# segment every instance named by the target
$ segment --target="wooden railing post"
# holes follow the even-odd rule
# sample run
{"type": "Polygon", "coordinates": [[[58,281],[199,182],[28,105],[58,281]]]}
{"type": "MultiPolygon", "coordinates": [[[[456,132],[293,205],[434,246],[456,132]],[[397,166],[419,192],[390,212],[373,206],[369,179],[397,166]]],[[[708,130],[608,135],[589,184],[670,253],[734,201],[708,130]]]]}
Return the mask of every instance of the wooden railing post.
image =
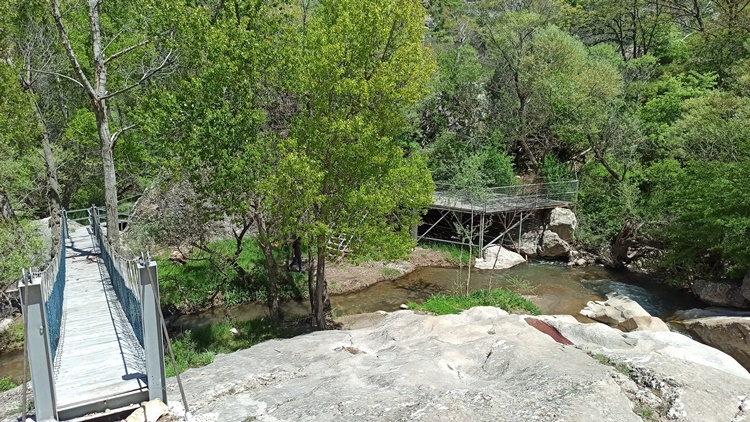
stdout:
{"type": "Polygon", "coordinates": [[[19,283],[19,291],[22,303],[22,309],[26,310],[27,325],[25,334],[27,338],[27,350],[33,385],[35,413],[37,421],[57,420],[56,396],[54,383],[53,362],[47,329],[47,325],[40,277],[30,280],[29,274],[24,275],[25,280],[19,283]]]}
{"type": "Polygon", "coordinates": [[[150,400],[158,398],[167,403],[165,370],[164,361],[164,347],[159,308],[160,304],[156,262],[144,260],[144,264],[138,264],[141,286],[143,333],[143,342],[146,364],[147,380],[150,400]]]}

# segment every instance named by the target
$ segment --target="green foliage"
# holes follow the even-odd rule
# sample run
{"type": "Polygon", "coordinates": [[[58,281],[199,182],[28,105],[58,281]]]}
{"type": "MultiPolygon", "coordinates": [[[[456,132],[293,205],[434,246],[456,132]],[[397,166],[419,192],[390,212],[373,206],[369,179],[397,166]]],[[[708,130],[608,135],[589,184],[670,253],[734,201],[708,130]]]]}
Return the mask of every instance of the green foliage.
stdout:
{"type": "Polygon", "coordinates": [[[9,390],[14,388],[18,386],[19,384],[14,381],[10,378],[6,377],[0,377],[0,392],[8,391],[9,390]]]}
{"type": "Polygon", "coordinates": [[[735,163],[692,163],[686,167],[684,175],[679,178],[674,190],[668,194],[675,218],[668,232],[669,252],[664,260],[667,266],[682,273],[686,273],[691,277],[719,276],[734,281],[740,281],[750,266],[750,245],[747,241],[747,235],[750,231],[750,210],[747,206],[750,200],[750,189],[746,183],[750,175],[750,161],[745,160],[735,163]]]}
{"type": "Polygon", "coordinates": [[[458,245],[427,241],[420,244],[422,247],[442,252],[448,262],[455,266],[464,266],[470,264],[471,258],[468,253],[468,248],[459,246],[458,245]]]}
{"type": "Polygon", "coordinates": [[[43,261],[42,255],[44,247],[37,223],[26,221],[20,221],[4,222],[0,219],[0,254],[3,258],[0,261],[0,287],[21,279],[22,273],[22,269],[40,265],[43,261]]]}
{"type": "Polygon", "coordinates": [[[1,352],[23,348],[24,336],[23,322],[19,321],[12,324],[9,328],[2,332],[0,332],[0,352],[1,352]]]}
{"type": "MultiPolygon", "coordinates": [[[[200,367],[212,363],[217,354],[224,354],[247,348],[270,339],[290,337],[297,334],[295,330],[281,328],[265,317],[242,322],[228,322],[197,328],[187,331],[177,340],[172,342],[178,369],[181,373],[188,368],[200,367]],[[238,331],[237,335],[231,334],[232,327],[238,331]]],[[[168,377],[174,376],[174,369],[169,357],[165,357],[165,363],[168,377]]]]}
{"type": "Polygon", "coordinates": [[[480,290],[473,292],[467,296],[458,296],[436,295],[421,304],[409,303],[408,305],[410,309],[421,310],[439,315],[456,314],[476,306],[493,306],[498,307],[509,312],[527,312],[533,315],[540,315],[541,312],[538,307],[518,294],[508,290],[500,289],[493,289],[489,293],[485,290],[480,290]]]}
{"type": "MultiPolygon", "coordinates": [[[[209,306],[211,298],[219,291],[224,304],[230,307],[243,302],[266,300],[268,272],[264,257],[255,238],[248,238],[243,243],[243,250],[236,263],[247,271],[247,275],[244,279],[240,277],[232,265],[228,265],[225,258],[234,254],[235,247],[233,239],[213,242],[207,246],[213,253],[197,250],[189,257],[188,263],[182,265],[176,264],[167,259],[157,259],[159,275],[162,306],[173,308],[200,309],[209,306]]],[[[300,299],[306,297],[308,292],[306,277],[302,274],[290,273],[279,287],[280,299],[300,299]]],[[[279,251],[278,261],[283,263],[286,257],[279,251]]]]}

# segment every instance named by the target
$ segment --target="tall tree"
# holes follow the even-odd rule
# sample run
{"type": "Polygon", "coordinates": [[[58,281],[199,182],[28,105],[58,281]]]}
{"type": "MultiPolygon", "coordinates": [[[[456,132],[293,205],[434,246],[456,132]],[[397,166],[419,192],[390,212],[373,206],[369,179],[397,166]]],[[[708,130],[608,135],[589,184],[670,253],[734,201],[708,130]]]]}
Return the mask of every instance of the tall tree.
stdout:
{"type": "Polygon", "coordinates": [[[411,225],[416,223],[415,210],[422,210],[431,200],[431,182],[425,165],[418,156],[405,157],[392,139],[406,130],[405,108],[422,96],[433,65],[422,43],[425,13],[421,3],[408,0],[323,0],[316,8],[304,36],[298,88],[305,105],[292,127],[292,135],[300,140],[302,149],[322,176],[316,191],[319,201],[313,209],[317,253],[315,287],[312,299],[314,322],[320,329],[326,327],[326,316],[329,310],[326,276],[328,241],[334,237],[343,236],[355,243],[359,237],[380,248],[408,245],[411,225]]]}
{"type": "Polygon", "coordinates": [[[127,5],[116,3],[112,6],[117,10],[111,10],[113,16],[105,22],[114,22],[119,28],[103,28],[100,12],[104,2],[99,0],[87,0],[88,33],[90,42],[86,45],[87,53],[76,52],[76,47],[82,50],[82,46],[74,45],[64,23],[59,0],[50,0],[51,12],[60,37],[61,42],[73,72],[73,76],[63,76],[72,80],[83,89],[89,100],[96,119],[99,139],[103,173],[106,210],[108,225],[107,235],[110,242],[119,245],[117,182],[114,157],[114,149],[119,137],[126,131],[133,128],[133,125],[124,125],[112,132],[110,125],[109,99],[119,96],[144,83],[168,65],[173,53],[171,49],[155,54],[154,50],[143,52],[147,46],[152,46],[170,33],[151,28],[150,32],[141,30],[138,26],[146,24],[144,17],[149,11],[154,12],[157,6],[143,2],[127,5]],[[122,83],[116,90],[109,90],[109,69],[116,68],[115,63],[141,51],[141,60],[148,63],[133,82],[125,74],[119,78],[122,83]],[[125,12],[124,7],[131,7],[127,16],[135,15],[137,19],[128,20],[114,15],[125,12]],[[121,49],[109,55],[107,51],[110,47],[121,49]],[[85,58],[91,62],[83,64],[79,58],[85,58]]]}

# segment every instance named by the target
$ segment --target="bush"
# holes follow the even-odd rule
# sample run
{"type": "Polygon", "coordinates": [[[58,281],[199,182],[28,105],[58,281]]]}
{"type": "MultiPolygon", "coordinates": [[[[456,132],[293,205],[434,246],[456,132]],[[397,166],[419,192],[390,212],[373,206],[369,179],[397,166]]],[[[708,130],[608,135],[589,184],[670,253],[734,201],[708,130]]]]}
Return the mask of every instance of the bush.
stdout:
{"type": "Polygon", "coordinates": [[[456,314],[473,307],[482,306],[492,306],[500,308],[508,312],[522,311],[530,313],[534,315],[540,315],[541,311],[536,305],[519,295],[511,291],[503,289],[493,289],[488,294],[487,290],[479,290],[474,292],[467,296],[441,295],[434,295],[422,304],[410,303],[408,305],[410,309],[427,311],[437,315],[456,314]]]}
{"type": "Polygon", "coordinates": [[[0,392],[8,391],[9,390],[14,388],[20,385],[10,378],[6,377],[2,377],[1,379],[0,377],[0,392]]]}

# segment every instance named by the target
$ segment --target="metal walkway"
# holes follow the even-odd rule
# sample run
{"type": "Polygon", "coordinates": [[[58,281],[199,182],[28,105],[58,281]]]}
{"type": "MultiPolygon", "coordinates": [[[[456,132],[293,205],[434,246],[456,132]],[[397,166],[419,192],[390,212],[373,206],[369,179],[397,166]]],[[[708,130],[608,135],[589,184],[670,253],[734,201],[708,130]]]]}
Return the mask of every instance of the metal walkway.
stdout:
{"type": "Polygon", "coordinates": [[[18,284],[21,294],[28,354],[33,386],[36,420],[70,420],[94,413],[117,409],[155,398],[166,400],[163,342],[159,305],[156,265],[148,256],[127,260],[106,239],[97,206],[86,210],[62,212],[61,240],[56,246],[56,255],[43,272],[24,271],[24,279],[18,284]],[[83,220],[89,224],[68,233],[68,215],[78,212],[87,216],[69,221],[83,220]]]}
{"type": "Polygon", "coordinates": [[[118,397],[136,394],[140,397],[132,397],[137,402],[148,399],[144,351],[137,339],[122,307],[117,298],[107,271],[98,254],[88,227],[83,227],[72,232],[66,246],[66,279],[62,315],[61,334],[54,363],[55,381],[58,411],[63,412],[67,409],[118,397]]]}

